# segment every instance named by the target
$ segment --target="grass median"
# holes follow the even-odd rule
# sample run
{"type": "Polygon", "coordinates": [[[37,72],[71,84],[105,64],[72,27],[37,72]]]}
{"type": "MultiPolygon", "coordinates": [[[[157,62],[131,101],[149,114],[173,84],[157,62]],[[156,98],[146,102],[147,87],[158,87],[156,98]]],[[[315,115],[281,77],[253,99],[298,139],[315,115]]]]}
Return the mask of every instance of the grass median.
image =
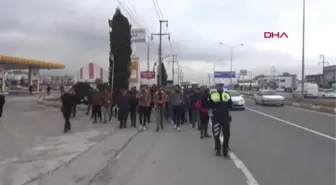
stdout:
{"type": "Polygon", "coordinates": [[[289,97],[287,98],[286,99],[286,100],[302,104],[306,104],[319,106],[332,108],[336,108],[336,101],[332,99],[302,99],[304,100],[300,99],[296,99],[289,97]]]}

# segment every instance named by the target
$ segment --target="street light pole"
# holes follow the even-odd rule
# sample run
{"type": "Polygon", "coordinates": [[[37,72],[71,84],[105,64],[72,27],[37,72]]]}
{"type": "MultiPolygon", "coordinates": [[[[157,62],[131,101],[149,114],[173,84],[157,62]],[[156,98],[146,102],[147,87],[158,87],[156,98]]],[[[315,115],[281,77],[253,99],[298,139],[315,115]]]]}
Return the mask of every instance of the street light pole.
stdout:
{"type": "MultiPolygon", "coordinates": [[[[226,46],[230,48],[230,72],[233,72],[233,49],[236,47],[242,46],[245,44],[232,45],[228,45],[221,42],[218,44],[226,46]]],[[[233,79],[231,76],[230,80],[230,84],[232,88],[233,83],[233,79]]]]}
{"type": "Polygon", "coordinates": [[[301,95],[303,99],[304,97],[304,88],[305,72],[305,0],[303,0],[303,9],[302,22],[303,20],[302,25],[302,69],[301,67],[302,74],[301,79],[302,77],[301,88],[301,95]]]}
{"type": "MultiPolygon", "coordinates": [[[[230,47],[230,72],[234,71],[233,70],[233,63],[232,65],[233,59],[233,47],[230,47]]],[[[230,79],[230,84],[232,89],[233,80],[232,76],[230,79]]]]}

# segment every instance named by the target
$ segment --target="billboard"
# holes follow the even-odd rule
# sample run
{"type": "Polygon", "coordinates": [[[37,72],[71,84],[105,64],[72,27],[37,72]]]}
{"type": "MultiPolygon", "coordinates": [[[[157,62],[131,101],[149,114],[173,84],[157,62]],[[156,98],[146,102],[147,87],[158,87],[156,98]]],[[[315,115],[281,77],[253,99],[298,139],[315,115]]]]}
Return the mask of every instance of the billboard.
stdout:
{"type": "Polygon", "coordinates": [[[215,71],[214,74],[214,78],[235,78],[236,76],[236,72],[232,71],[215,71]]]}
{"type": "Polygon", "coordinates": [[[141,79],[154,79],[155,77],[155,72],[153,71],[141,71],[140,73],[141,79]]]}
{"type": "Polygon", "coordinates": [[[139,74],[138,76],[139,72],[139,58],[135,56],[132,56],[131,59],[131,64],[130,69],[131,67],[130,71],[131,70],[130,80],[129,81],[133,83],[134,83],[138,82],[139,74]]]}
{"type": "Polygon", "coordinates": [[[137,43],[141,43],[146,42],[146,29],[142,28],[139,28],[135,29],[131,29],[131,42],[137,43]]]}

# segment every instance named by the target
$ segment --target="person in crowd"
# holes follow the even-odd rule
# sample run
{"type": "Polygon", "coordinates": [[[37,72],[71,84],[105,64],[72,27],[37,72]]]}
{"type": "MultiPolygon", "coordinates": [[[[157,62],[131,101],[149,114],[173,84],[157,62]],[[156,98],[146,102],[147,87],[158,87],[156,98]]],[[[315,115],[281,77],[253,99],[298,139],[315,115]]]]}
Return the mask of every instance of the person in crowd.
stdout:
{"type": "Polygon", "coordinates": [[[163,87],[159,87],[155,94],[154,95],[154,99],[156,115],[156,127],[157,125],[156,131],[158,132],[159,130],[164,128],[163,124],[164,110],[166,106],[168,100],[168,96],[167,95],[164,91],[163,87]]]}
{"type": "Polygon", "coordinates": [[[60,90],[61,96],[64,92],[64,88],[63,83],[60,87],[60,90]]]}
{"type": "Polygon", "coordinates": [[[217,85],[217,91],[210,94],[210,107],[212,110],[212,118],[211,116],[212,123],[212,127],[215,144],[215,152],[217,156],[221,156],[221,148],[223,153],[224,157],[228,157],[229,142],[230,136],[230,123],[232,119],[230,114],[230,110],[232,110],[232,102],[230,94],[223,92],[223,90],[224,84],[221,84],[217,85]],[[223,145],[221,144],[220,137],[221,131],[223,134],[223,145]]]}
{"type": "Polygon", "coordinates": [[[0,90],[0,120],[2,119],[4,104],[5,106],[5,95],[3,91],[4,90],[0,90]]]}
{"type": "Polygon", "coordinates": [[[189,104],[188,89],[184,88],[186,89],[183,89],[183,105],[182,116],[182,120],[181,124],[186,123],[187,121],[187,116],[189,104]]]}
{"type": "Polygon", "coordinates": [[[119,110],[118,111],[118,119],[120,123],[119,126],[120,129],[127,128],[127,123],[129,111],[130,110],[129,99],[130,99],[128,94],[126,90],[122,90],[122,93],[120,97],[117,105],[119,110]]]}
{"type": "Polygon", "coordinates": [[[139,108],[138,106],[139,117],[140,129],[142,130],[146,130],[146,117],[148,109],[148,108],[150,105],[150,94],[145,87],[142,87],[138,93],[137,92],[137,97],[139,108]]]}
{"type": "Polygon", "coordinates": [[[208,133],[209,115],[210,102],[209,97],[209,89],[204,89],[201,100],[200,100],[196,103],[196,107],[199,111],[200,119],[200,139],[206,138],[210,137],[208,133]]]}
{"type": "Polygon", "coordinates": [[[30,83],[29,88],[29,94],[32,95],[33,87],[30,83]]]}
{"type": "Polygon", "coordinates": [[[119,98],[119,94],[115,92],[113,92],[112,95],[112,102],[110,108],[110,112],[109,116],[110,114],[109,121],[113,120],[112,119],[112,117],[118,118],[117,117],[117,106],[119,98]]]}
{"type": "Polygon", "coordinates": [[[180,132],[180,127],[182,119],[183,100],[183,98],[180,87],[179,86],[175,86],[175,91],[171,94],[170,98],[171,106],[172,104],[173,116],[173,120],[174,128],[176,128],[178,132],[179,130],[180,132]]]}
{"type": "Polygon", "coordinates": [[[186,95],[188,99],[188,107],[187,111],[188,115],[187,114],[189,122],[191,125],[192,123],[192,110],[191,97],[194,91],[195,90],[190,87],[188,87],[187,91],[187,95],[186,95]]]}
{"type": "Polygon", "coordinates": [[[196,108],[195,105],[197,101],[201,99],[201,98],[200,94],[199,89],[195,88],[191,95],[190,96],[190,101],[191,117],[191,123],[193,128],[195,128],[195,127],[197,123],[198,129],[200,128],[199,125],[199,112],[196,108]]]}
{"type": "Polygon", "coordinates": [[[49,97],[51,90],[51,86],[49,84],[47,87],[47,94],[49,97]]]}
{"type": "Polygon", "coordinates": [[[94,118],[93,123],[97,123],[97,118],[99,118],[101,123],[102,123],[102,117],[101,106],[102,104],[100,94],[98,90],[97,89],[93,89],[95,90],[92,90],[92,106],[93,120],[94,118]]]}
{"type": "Polygon", "coordinates": [[[92,103],[92,97],[93,91],[94,90],[90,89],[87,97],[87,109],[85,114],[88,115],[89,115],[91,109],[91,118],[93,119],[92,103]]]}
{"type": "Polygon", "coordinates": [[[147,114],[146,118],[147,116],[147,123],[150,123],[151,121],[151,113],[154,107],[154,97],[155,91],[155,87],[154,85],[149,89],[150,95],[150,105],[148,107],[147,114]]]}
{"type": "Polygon", "coordinates": [[[75,89],[72,89],[68,92],[70,92],[72,100],[72,108],[71,113],[72,111],[72,117],[76,117],[76,112],[77,106],[80,102],[80,99],[76,94],[74,90],[75,89]]]}
{"type": "Polygon", "coordinates": [[[135,128],[136,126],[137,109],[138,102],[137,95],[138,91],[137,93],[136,87],[132,87],[130,90],[129,95],[129,108],[131,109],[129,109],[131,124],[131,126],[135,128]]]}
{"type": "Polygon", "coordinates": [[[71,113],[73,105],[73,100],[72,96],[70,92],[65,92],[61,97],[62,106],[61,107],[61,111],[63,115],[65,121],[64,128],[64,133],[71,131],[71,125],[70,121],[71,113]]]}
{"type": "Polygon", "coordinates": [[[111,93],[107,92],[102,92],[103,99],[102,102],[102,115],[104,124],[106,124],[108,119],[109,119],[110,110],[109,110],[112,103],[112,97],[111,93]]]}
{"type": "Polygon", "coordinates": [[[163,89],[165,90],[164,91],[168,98],[168,99],[165,106],[164,112],[166,121],[169,122],[170,120],[173,125],[173,114],[171,101],[171,97],[173,93],[172,89],[171,89],[167,87],[163,89]]]}

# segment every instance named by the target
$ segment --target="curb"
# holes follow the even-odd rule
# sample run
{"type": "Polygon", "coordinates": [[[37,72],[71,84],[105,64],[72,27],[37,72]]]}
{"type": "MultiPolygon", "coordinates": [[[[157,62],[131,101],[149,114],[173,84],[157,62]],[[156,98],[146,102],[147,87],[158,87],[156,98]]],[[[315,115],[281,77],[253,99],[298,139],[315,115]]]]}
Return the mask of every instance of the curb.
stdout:
{"type": "Polygon", "coordinates": [[[39,173],[37,176],[33,177],[20,185],[30,185],[30,184],[35,182],[41,178],[52,173],[56,171],[62,167],[69,164],[73,161],[80,157],[84,154],[89,151],[94,147],[101,143],[109,137],[116,133],[117,131],[117,129],[113,129],[113,131],[108,132],[102,140],[96,143],[89,147],[84,151],[73,157],[69,160],[60,165],[53,169],[44,173],[39,173]]]}
{"type": "MultiPolygon", "coordinates": [[[[333,108],[316,105],[310,104],[301,104],[296,102],[286,101],[285,100],[285,105],[296,107],[299,107],[304,109],[311,110],[319,112],[326,113],[335,114],[336,116],[336,108],[333,108]]],[[[249,99],[253,100],[252,96],[250,94],[246,94],[242,93],[244,96],[245,97],[249,99]]]]}

